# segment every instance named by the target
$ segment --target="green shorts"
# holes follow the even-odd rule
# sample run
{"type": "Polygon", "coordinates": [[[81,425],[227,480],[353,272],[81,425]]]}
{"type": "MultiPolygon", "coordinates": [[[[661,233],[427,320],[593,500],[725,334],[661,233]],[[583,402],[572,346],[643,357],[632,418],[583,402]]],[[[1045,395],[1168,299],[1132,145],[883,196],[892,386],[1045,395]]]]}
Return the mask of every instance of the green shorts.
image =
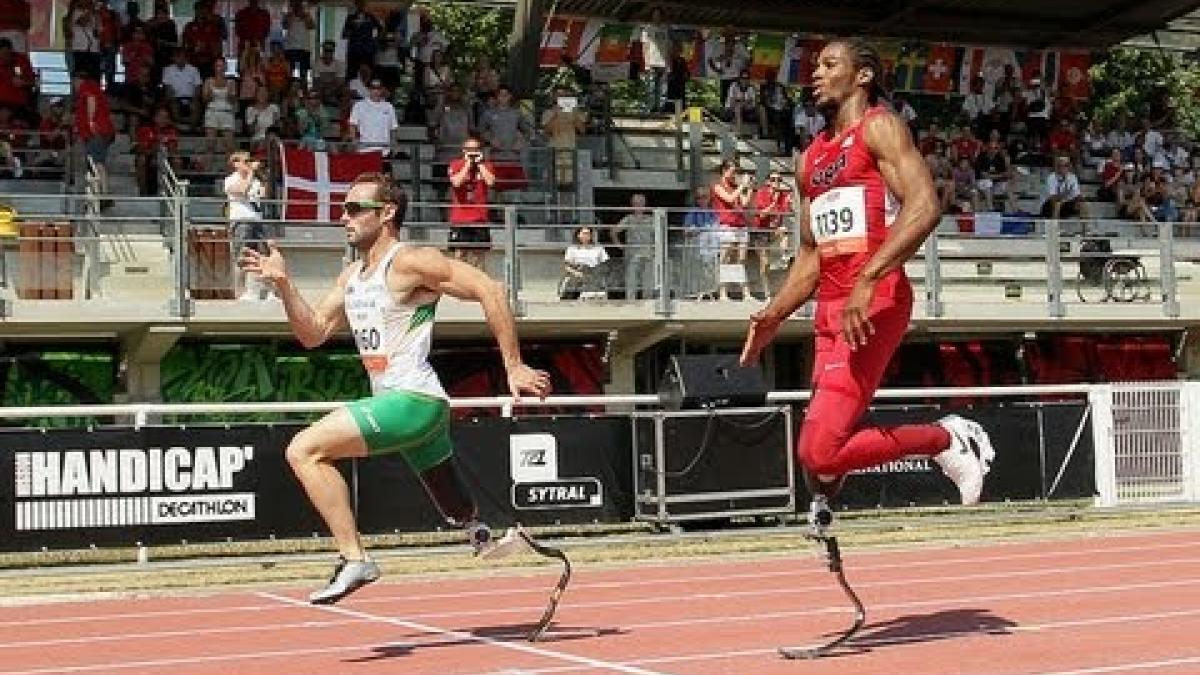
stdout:
{"type": "Polygon", "coordinates": [[[448,402],[443,399],[410,391],[398,390],[355,401],[347,406],[364,439],[369,455],[375,455],[400,452],[415,471],[422,472],[446,460],[452,453],[452,445],[448,433],[450,413],[448,402]]]}

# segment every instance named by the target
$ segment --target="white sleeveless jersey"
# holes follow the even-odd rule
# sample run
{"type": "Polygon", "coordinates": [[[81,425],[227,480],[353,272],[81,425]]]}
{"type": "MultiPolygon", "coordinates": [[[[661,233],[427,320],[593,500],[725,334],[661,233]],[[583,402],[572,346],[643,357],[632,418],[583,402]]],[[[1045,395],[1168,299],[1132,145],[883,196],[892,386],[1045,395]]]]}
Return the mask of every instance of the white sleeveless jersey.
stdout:
{"type": "Polygon", "coordinates": [[[443,399],[447,397],[436,373],[428,362],[437,300],[421,305],[407,304],[397,301],[385,282],[391,262],[403,244],[396,243],[387,253],[368,277],[362,278],[363,261],[355,262],[345,290],[345,309],[350,327],[363,364],[370,378],[372,393],[377,394],[395,390],[412,391],[443,399]]]}

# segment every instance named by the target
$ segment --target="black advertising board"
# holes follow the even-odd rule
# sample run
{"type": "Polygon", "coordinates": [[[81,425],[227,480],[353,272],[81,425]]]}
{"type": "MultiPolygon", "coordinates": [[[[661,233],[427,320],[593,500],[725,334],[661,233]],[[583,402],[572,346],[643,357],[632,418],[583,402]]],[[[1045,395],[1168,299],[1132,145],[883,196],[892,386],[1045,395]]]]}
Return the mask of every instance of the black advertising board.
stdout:
{"type": "MultiPolygon", "coordinates": [[[[0,550],[14,551],[81,547],[255,539],[328,533],[284,459],[286,447],[301,426],[250,424],[54,430],[7,430],[0,433],[0,550]]],[[[496,525],[616,521],[630,518],[629,422],[623,418],[517,419],[492,418],[454,423],[452,433],[467,486],[475,493],[483,517],[496,525]]],[[[363,532],[430,531],[445,525],[403,457],[392,455],[338,464],[347,480],[363,532]]]]}

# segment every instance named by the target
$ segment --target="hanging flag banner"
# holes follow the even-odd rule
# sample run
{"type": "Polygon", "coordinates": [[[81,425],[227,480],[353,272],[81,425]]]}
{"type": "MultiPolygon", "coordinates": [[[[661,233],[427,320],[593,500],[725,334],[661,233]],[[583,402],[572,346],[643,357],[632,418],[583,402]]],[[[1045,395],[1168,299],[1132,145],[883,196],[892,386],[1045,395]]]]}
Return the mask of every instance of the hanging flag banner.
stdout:
{"type": "Polygon", "coordinates": [[[959,54],[954,46],[942,44],[930,45],[926,61],[925,74],[922,82],[923,90],[929,93],[948,94],[955,88],[956,81],[953,77],[957,71],[959,54]]]}
{"type": "Polygon", "coordinates": [[[900,92],[915,92],[924,91],[929,49],[923,44],[911,44],[905,46],[896,64],[894,72],[894,90],[900,92]]]}
{"type": "Polygon", "coordinates": [[[564,55],[577,59],[587,23],[587,19],[568,17],[554,17],[550,21],[543,35],[539,53],[539,65],[544,68],[556,68],[560,65],[564,55]]]}
{"type": "Polygon", "coordinates": [[[759,34],[755,38],[749,69],[749,77],[753,80],[765,80],[769,74],[776,73],[777,79],[783,58],[785,43],[785,38],[779,35],[759,34]]]}
{"type": "Polygon", "coordinates": [[[1086,52],[1063,52],[1059,59],[1060,64],[1058,81],[1061,94],[1066,97],[1076,99],[1087,98],[1090,93],[1090,81],[1088,72],[1091,64],[1091,55],[1086,52]]]}
{"type": "Polygon", "coordinates": [[[341,216],[341,205],[352,182],[361,174],[382,171],[383,161],[381,152],[339,153],[318,152],[301,148],[284,146],[281,150],[282,166],[286,196],[284,220],[337,221],[341,216]]]}

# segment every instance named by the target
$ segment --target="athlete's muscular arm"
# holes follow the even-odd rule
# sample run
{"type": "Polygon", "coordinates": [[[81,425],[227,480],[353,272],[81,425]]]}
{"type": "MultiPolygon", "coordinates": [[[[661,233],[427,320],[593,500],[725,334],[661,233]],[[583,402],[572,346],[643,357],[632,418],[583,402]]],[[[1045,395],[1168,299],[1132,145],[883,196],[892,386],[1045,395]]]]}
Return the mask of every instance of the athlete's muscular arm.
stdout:
{"type": "Polygon", "coordinates": [[[282,303],[290,325],[299,342],[305,347],[310,349],[321,345],[346,324],[345,307],[345,289],[350,273],[349,267],[342,272],[329,293],[313,308],[301,295],[287,273],[284,258],[272,240],[268,245],[270,254],[265,256],[259,252],[248,248],[242,250],[239,266],[248,273],[260,275],[263,280],[272,283],[282,303]]]}
{"type": "Polygon", "coordinates": [[[477,268],[461,261],[450,259],[434,248],[419,248],[404,259],[403,264],[392,264],[392,275],[412,275],[419,286],[460,299],[476,301],[481,305],[486,319],[497,341],[507,373],[509,388],[513,397],[518,399],[522,391],[543,398],[551,392],[549,373],[531,368],[522,361],[514,318],[506,299],[503,287],[477,268]]]}
{"type": "Polygon", "coordinates": [[[929,169],[912,141],[906,124],[896,115],[888,113],[874,116],[867,121],[864,130],[867,143],[878,164],[886,185],[901,203],[901,209],[883,244],[862,269],[857,282],[843,307],[842,330],[852,350],[865,346],[874,329],[868,314],[877,281],[903,265],[917,251],[936,225],[941,214],[929,169]]]}
{"type": "Polygon", "coordinates": [[[751,322],[740,360],[743,366],[751,365],[757,361],[761,352],[774,338],[781,323],[809,300],[816,288],[819,279],[820,263],[819,255],[809,227],[809,199],[803,194],[804,176],[804,154],[797,158],[795,175],[800,194],[797,209],[800,237],[795,257],[783,286],[767,307],[751,316],[751,322]]]}

